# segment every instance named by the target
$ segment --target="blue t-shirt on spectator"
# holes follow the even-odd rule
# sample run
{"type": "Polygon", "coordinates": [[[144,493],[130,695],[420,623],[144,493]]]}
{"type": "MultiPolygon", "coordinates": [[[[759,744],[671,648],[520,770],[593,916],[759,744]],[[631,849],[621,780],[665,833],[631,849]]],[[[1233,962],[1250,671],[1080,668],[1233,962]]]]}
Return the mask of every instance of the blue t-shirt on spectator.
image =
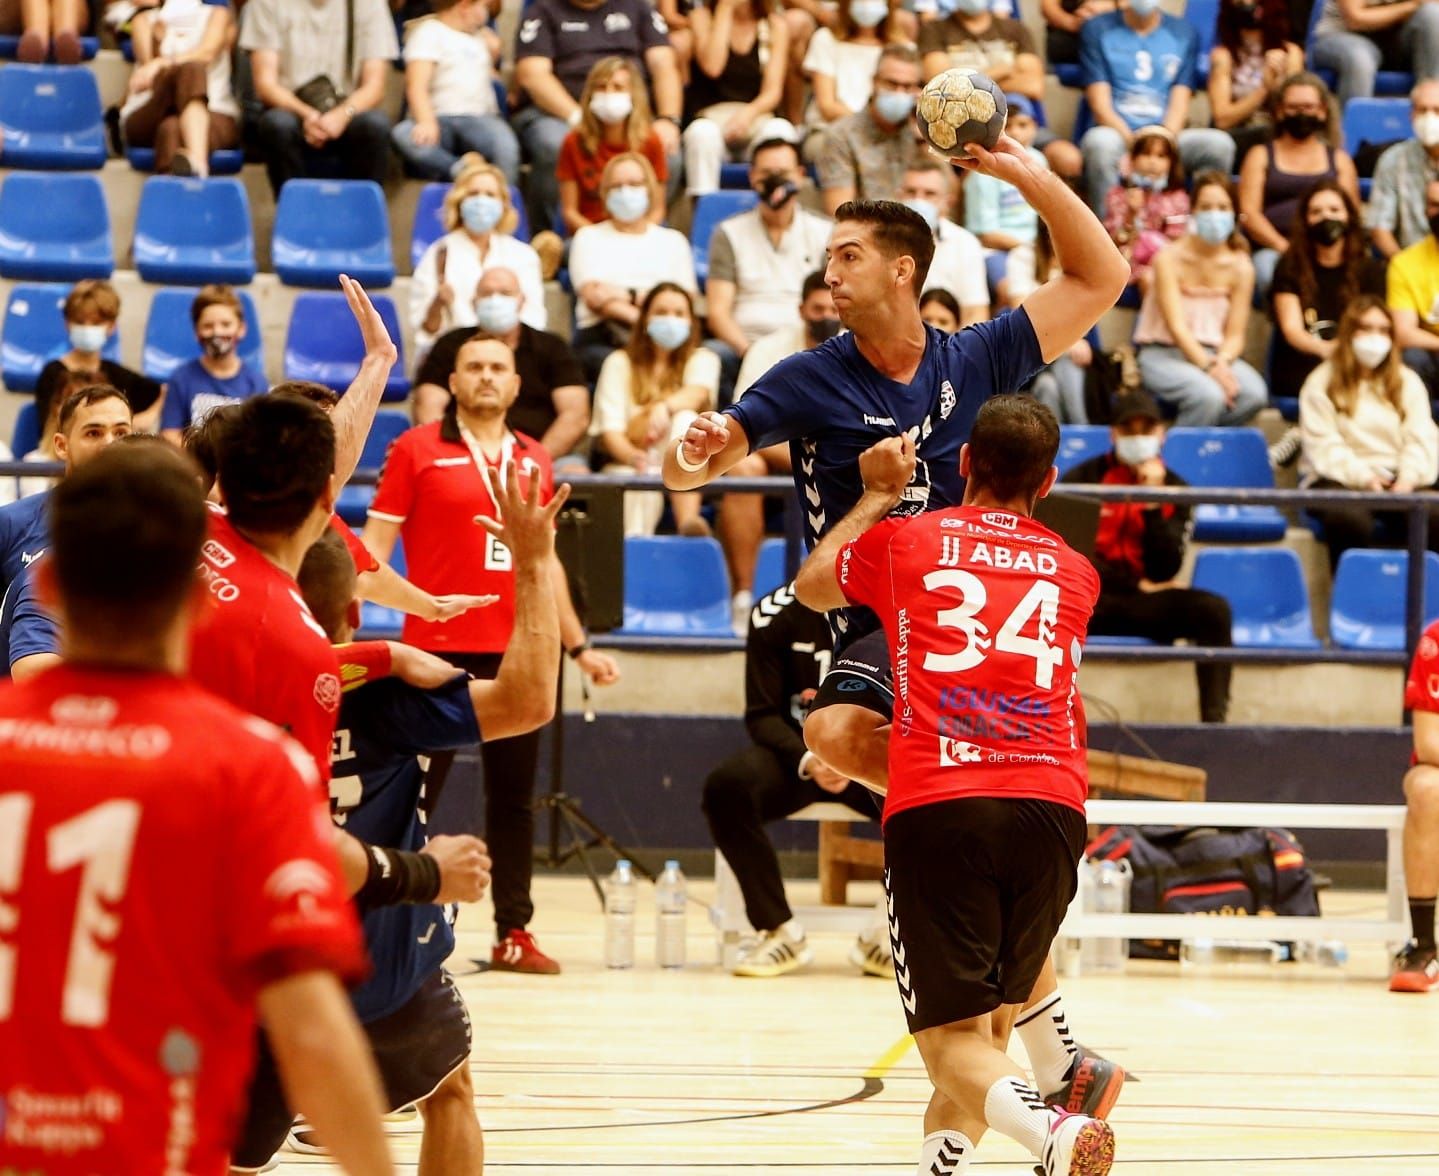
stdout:
{"type": "Polygon", "coordinates": [[[1086,20],[1080,35],[1080,62],[1083,84],[1109,83],[1115,112],[1131,129],[1162,122],[1173,86],[1178,85],[1194,90],[1197,83],[1198,36],[1196,30],[1181,19],[1162,13],[1158,27],[1145,35],[1130,28],[1122,12],[1116,11],[1086,20]]]}
{"type": "Polygon", "coordinates": [[[182,429],[201,420],[220,406],[237,402],[266,391],[268,386],[263,376],[247,363],[243,363],[240,372],[232,378],[219,378],[208,372],[197,357],[174,370],[168,381],[161,422],[162,429],[182,429]]]}

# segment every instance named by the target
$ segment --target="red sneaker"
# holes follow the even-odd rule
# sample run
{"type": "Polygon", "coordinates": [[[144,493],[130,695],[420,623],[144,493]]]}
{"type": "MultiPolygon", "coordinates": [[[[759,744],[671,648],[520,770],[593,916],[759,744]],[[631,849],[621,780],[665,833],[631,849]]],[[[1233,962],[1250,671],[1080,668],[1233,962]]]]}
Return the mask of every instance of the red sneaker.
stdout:
{"type": "Polygon", "coordinates": [[[559,963],[546,955],[540,950],[532,934],[523,929],[515,929],[495,945],[492,953],[491,970],[533,974],[559,974],[561,970],[559,963]]]}
{"type": "Polygon", "coordinates": [[[1433,949],[1421,948],[1411,939],[1396,957],[1389,984],[1389,992],[1425,993],[1439,988],[1439,959],[1433,949]]]}

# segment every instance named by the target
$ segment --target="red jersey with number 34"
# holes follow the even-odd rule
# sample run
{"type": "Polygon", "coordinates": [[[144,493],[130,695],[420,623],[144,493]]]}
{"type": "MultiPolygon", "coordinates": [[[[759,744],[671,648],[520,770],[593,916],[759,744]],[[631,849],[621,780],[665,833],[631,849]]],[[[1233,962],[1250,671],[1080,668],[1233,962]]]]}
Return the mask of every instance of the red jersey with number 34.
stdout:
{"type": "Polygon", "coordinates": [[[133,1173],[221,1176],[239,1123],[252,1056],[257,992],[266,985],[302,971],[325,969],[353,979],[365,968],[361,932],[338,873],[331,820],[309,758],[292,739],[189,682],[169,675],[60,666],[26,683],[0,685],[0,1171],[64,1176],[133,1173]]]}
{"type": "Polygon", "coordinates": [[[851,603],[869,606],[884,623],[891,655],[895,694],[885,818],[910,808],[966,796],[1041,799],[1083,810],[1087,791],[1086,732],[1076,679],[1088,624],[1099,592],[1099,579],[1090,562],[1032,518],[971,505],[885,521],[842,549],[835,564],[840,586],[851,603]]]}

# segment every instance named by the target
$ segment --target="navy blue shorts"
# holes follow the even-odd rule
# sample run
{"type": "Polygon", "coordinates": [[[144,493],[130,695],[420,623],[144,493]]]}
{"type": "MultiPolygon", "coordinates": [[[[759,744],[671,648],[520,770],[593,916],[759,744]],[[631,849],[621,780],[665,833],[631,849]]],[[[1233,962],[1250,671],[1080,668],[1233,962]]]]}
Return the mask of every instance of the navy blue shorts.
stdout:
{"type": "Polygon", "coordinates": [[[877,713],[887,721],[892,719],[894,698],[890,660],[886,633],[881,629],[853,641],[836,655],[811,704],[809,713],[834,705],[857,705],[877,713]]]}

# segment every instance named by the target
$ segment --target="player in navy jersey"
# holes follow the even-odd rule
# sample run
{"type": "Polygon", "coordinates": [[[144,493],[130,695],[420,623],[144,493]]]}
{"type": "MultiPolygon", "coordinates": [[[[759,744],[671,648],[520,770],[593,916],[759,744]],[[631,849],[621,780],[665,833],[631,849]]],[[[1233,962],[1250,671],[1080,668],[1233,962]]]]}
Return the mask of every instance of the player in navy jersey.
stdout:
{"type": "MultiPolygon", "coordinates": [[[[1083,202],[1052,172],[1036,166],[1017,142],[1003,135],[991,152],[971,143],[957,164],[1012,183],[1047,223],[1060,271],[1013,311],[949,336],[924,324],[917,307],[935,245],[924,218],[896,202],[850,202],[837,209],[825,276],[846,334],[780,362],[723,413],[703,413],[665,457],[664,479],[671,490],[694,489],[720,476],[753,450],[788,440],[810,546],[855,506],[863,490],[856,459],[871,446],[888,437],[908,435],[916,448],[916,469],[894,512],[905,515],[960,504],[963,486],[957,457],[980,405],[996,394],[1017,391],[1037,369],[1076,343],[1117,300],[1127,281],[1127,266],[1103,226],[1083,202]]],[[[835,660],[806,721],[805,741],[820,760],[847,778],[871,784],[884,777],[892,702],[888,646],[876,620],[867,610],[845,609],[831,615],[838,642],[835,660]]],[[[1104,1061],[1080,1055],[1069,1035],[1052,967],[1046,967],[1020,1031],[1042,1089],[1071,1110],[1094,1107],[1093,1099],[1072,1104],[1076,1090],[1095,1090],[1085,1067],[1104,1061]]]]}
{"type": "MultiPolygon", "coordinates": [[[[336,823],[368,844],[418,853],[427,843],[421,807],[424,776],[418,757],[527,733],[552,718],[560,657],[559,620],[548,564],[554,549],[554,518],[569,492],[563,485],[544,507],[538,504],[538,479],[523,496],[512,464],[507,485],[496,487],[503,524],[483,524],[513,554],[516,582],[514,631],[494,680],[472,680],[462,673],[436,690],[419,690],[393,677],[365,685],[343,696],[334,740],[330,792],[336,823]]],[[[454,935],[445,908],[431,903],[363,910],[363,927],[375,971],[350,997],[376,1054],[389,1110],[417,1102],[425,1122],[422,1172],[461,1176],[482,1171],[483,1144],[469,1072],[470,1024],[463,1002],[442,965],[454,948],[454,935]]],[[[330,531],[307,552],[297,580],[306,605],[334,642],[348,642],[358,621],[355,566],[342,540],[330,531]]],[[[269,1051],[263,1050],[250,1093],[250,1113],[233,1161],[237,1170],[260,1170],[282,1143],[292,1121],[269,1051]]]]}

